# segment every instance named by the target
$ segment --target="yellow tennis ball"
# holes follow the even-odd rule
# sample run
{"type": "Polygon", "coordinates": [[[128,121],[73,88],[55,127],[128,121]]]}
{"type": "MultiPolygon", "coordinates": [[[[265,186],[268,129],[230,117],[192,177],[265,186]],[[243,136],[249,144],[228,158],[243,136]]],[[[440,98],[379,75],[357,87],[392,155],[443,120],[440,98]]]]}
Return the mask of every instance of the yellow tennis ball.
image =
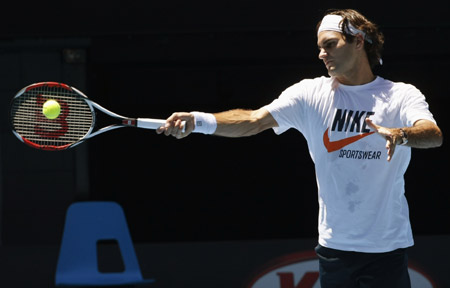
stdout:
{"type": "Polygon", "coordinates": [[[61,111],[61,109],[60,105],[57,101],[53,100],[47,100],[43,105],[42,109],[42,113],[49,119],[54,119],[58,117],[61,111]]]}

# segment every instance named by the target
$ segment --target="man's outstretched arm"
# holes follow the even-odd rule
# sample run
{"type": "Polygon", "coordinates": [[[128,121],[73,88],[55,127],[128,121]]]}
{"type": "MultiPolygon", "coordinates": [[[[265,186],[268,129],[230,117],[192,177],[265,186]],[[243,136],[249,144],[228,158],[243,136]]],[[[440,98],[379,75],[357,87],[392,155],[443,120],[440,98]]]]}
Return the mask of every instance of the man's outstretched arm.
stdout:
{"type": "MultiPolygon", "coordinates": [[[[236,109],[207,115],[209,117],[215,117],[211,120],[215,122],[215,129],[212,134],[219,136],[230,137],[243,137],[257,134],[267,129],[279,126],[268,110],[261,108],[257,110],[236,109]]],[[[179,138],[184,138],[194,131],[196,132],[197,125],[202,125],[199,121],[196,120],[195,113],[177,112],[171,115],[166,121],[165,126],[159,128],[156,133],[161,134],[170,135],[179,138]],[[183,121],[186,121],[183,128],[183,121]]],[[[202,123],[205,125],[211,125],[211,123],[202,123]]]]}

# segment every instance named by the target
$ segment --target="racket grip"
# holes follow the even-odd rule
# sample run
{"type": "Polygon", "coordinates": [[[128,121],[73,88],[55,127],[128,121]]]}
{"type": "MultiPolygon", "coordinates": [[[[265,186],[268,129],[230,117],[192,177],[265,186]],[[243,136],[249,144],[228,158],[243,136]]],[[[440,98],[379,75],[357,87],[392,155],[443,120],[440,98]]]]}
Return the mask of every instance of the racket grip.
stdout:
{"type": "MultiPolygon", "coordinates": [[[[137,120],[136,127],[140,128],[151,129],[155,130],[162,126],[164,126],[166,122],[166,120],[160,119],[142,118],[138,118],[137,120]]],[[[183,128],[182,132],[185,132],[186,125],[186,121],[182,121],[182,124],[183,128]]]]}

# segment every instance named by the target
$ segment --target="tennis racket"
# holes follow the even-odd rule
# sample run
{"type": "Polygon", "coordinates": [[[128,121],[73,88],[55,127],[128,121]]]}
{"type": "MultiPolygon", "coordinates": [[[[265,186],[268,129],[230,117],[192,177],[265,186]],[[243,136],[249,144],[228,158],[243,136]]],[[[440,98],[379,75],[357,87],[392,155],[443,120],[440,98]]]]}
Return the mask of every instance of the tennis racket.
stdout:
{"type": "MultiPolygon", "coordinates": [[[[157,129],[165,124],[165,120],[160,119],[142,118],[129,118],[122,116],[110,111],[96,103],[88,99],[88,97],[75,88],[62,83],[52,82],[40,82],[25,87],[18,92],[12,100],[10,118],[13,134],[22,142],[36,149],[54,151],[63,150],[74,147],[86,140],[105,132],[115,129],[125,127],[135,127],[149,129],[157,129]],[[58,102],[60,106],[60,114],[54,119],[48,119],[43,113],[42,109],[44,104],[47,100],[53,100],[58,102]],[[97,112],[99,111],[113,118],[114,123],[99,129],[96,128],[97,112]]],[[[186,123],[182,123],[183,128],[186,123]]]]}

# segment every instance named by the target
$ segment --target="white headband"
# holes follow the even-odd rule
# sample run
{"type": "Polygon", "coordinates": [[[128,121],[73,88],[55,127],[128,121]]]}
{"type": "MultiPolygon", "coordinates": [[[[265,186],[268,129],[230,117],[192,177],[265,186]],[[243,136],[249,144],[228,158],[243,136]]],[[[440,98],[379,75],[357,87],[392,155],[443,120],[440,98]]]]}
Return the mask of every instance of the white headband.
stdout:
{"type": "MultiPolygon", "coordinates": [[[[326,15],[322,20],[321,24],[318,30],[318,34],[323,31],[333,31],[343,33],[342,24],[343,17],[339,15],[326,15]]],[[[353,35],[361,34],[366,41],[372,44],[372,40],[370,38],[366,37],[366,33],[356,28],[350,23],[348,23],[348,30],[344,32],[353,35]]]]}

